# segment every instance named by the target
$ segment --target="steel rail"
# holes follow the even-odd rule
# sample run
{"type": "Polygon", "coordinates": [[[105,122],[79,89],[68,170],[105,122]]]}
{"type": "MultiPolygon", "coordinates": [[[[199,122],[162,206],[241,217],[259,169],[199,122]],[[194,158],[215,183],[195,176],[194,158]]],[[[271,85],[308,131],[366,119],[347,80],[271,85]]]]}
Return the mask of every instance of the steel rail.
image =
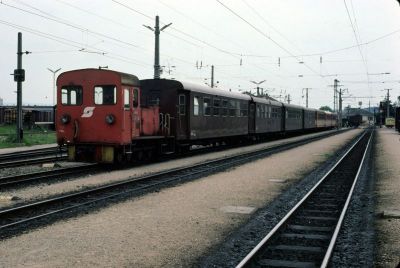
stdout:
{"type": "Polygon", "coordinates": [[[66,154],[64,153],[58,156],[50,156],[42,157],[31,159],[26,159],[14,161],[4,162],[0,162],[0,170],[1,168],[5,168],[16,167],[26,165],[30,165],[43,163],[51,161],[57,161],[66,160],[67,158],[66,154]]]}
{"type": "MultiPolygon", "coordinates": [[[[242,260],[239,264],[237,264],[236,268],[242,268],[247,266],[252,259],[259,251],[277,232],[287,221],[297,210],[315,191],[325,180],[328,176],[332,174],[337,167],[343,160],[361,140],[367,133],[367,129],[353,144],[346,152],[334,165],[304,196],[274,227],[246,256],[242,260]]],[[[360,165],[362,165],[362,161],[360,165]]]]}
{"type": "Polygon", "coordinates": [[[63,168],[47,171],[36,172],[27,174],[7,176],[8,177],[0,177],[0,189],[7,187],[14,187],[18,186],[23,183],[27,183],[41,180],[40,181],[44,180],[51,179],[57,176],[63,176],[79,174],[85,172],[92,170],[98,167],[98,164],[87,164],[83,165],[63,168]]]}
{"type": "Polygon", "coordinates": [[[370,137],[362,158],[361,162],[356,175],[355,179],[353,183],[341,214],[333,235],[322,263],[321,266],[323,268],[327,267],[335,245],[338,235],[343,223],[344,218],[346,214],[351,199],[357,182],[366,158],[367,153],[371,143],[372,138],[374,134],[372,133],[370,137]]]}
{"type": "Polygon", "coordinates": [[[33,156],[46,155],[58,153],[62,152],[66,152],[64,148],[60,151],[58,147],[52,147],[48,148],[38,149],[21,151],[10,153],[6,153],[0,154],[0,161],[3,161],[13,159],[24,158],[33,156]]]}

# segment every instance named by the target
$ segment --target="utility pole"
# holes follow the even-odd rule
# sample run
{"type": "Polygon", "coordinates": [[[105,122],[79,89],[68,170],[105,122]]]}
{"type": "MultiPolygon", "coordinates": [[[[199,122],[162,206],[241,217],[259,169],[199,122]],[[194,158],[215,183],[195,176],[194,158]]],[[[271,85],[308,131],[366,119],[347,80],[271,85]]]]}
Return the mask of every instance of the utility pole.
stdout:
{"type": "Polygon", "coordinates": [[[345,90],[349,90],[348,89],[344,89],[340,88],[338,93],[339,95],[339,100],[338,107],[339,105],[338,114],[338,122],[339,120],[338,125],[340,129],[342,126],[342,105],[343,99],[342,95],[345,90]]]}
{"type": "Polygon", "coordinates": [[[333,108],[334,112],[338,110],[336,109],[337,103],[337,89],[339,80],[335,79],[334,80],[334,86],[333,84],[334,88],[334,110],[333,108]]]}
{"type": "MultiPolygon", "coordinates": [[[[368,124],[370,127],[371,123],[370,116],[368,114],[368,124]]],[[[368,110],[369,114],[371,112],[370,109],[371,109],[370,105],[370,101],[369,99],[368,110]]]]}
{"type": "Polygon", "coordinates": [[[338,125],[340,129],[342,126],[342,90],[340,87],[339,96],[339,110],[338,117],[339,123],[338,125]]]}
{"type": "Polygon", "coordinates": [[[17,82],[17,103],[16,126],[16,130],[17,142],[21,144],[23,137],[23,129],[22,106],[22,82],[25,81],[25,71],[22,67],[22,56],[23,54],[27,54],[31,53],[27,51],[23,52],[22,49],[22,34],[20,31],[18,34],[18,38],[17,61],[17,69],[15,69],[13,74],[12,74],[14,77],[14,81],[17,82]]]}
{"type": "Polygon", "coordinates": [[[390,117],[390,105],[389,107],[390,103],[390,96],[389,91],[393,89],[384,89],[387,90],[387,95],[386,99],[387,103],[387,114],[386,118],[390,117]]]}
{"type": "MultiPolygon", "coordinates": [[[[47,68],[49,71],[53,73],[53,82],[52,93],[53,101],[52,105],[54,108],[55,104],[55,98],[56,94],[55,91],[56,93],[55,77],[56,73],[62,69],[60,68],[56,70],[53,70],[49,68],[47,68]]],[[[101,68],[100,66],[99,69],[101,68]]]]}
{"type": "Polygon", "coordinates": [[[211,88],[215,87],[214,86],[214,65],[212,65],[211,68],[211,88]]]}
{"type": "Polygon", "coordinates": [[[155,49],[154,68],[154,79],[159,79],[160,77],[161,71],[159,59],[160,57],[160,53],[159,36],[161,32],[162,31],[171,25],[172,23],[165,25],[160,29],[159,24],[159,17],[157,14],[156,19],[155,26],[154,28],[146,25],[142,25],[145,27],[149,29],[155,33],[155,49]]]}
{"type": "Polygon", "coordinates": [[[290,94],[287,95],[287,101],[289,105],[291,101],[290,94]]]}
{"type": "Polygon", "coordinates": [[[260,95],[260,89],[259,85],[265,82],[267,80],[263,80],[258,82],[254,81],[249,81],[252,83],[257,85],[256,90],[257,88],[257,97],[261,96],[260,95]]]}
{"type": "Polygon", "coordinates": [[[308,108],[308,93],[309,89],[312,89],[310,88],[303,88],[303,91],[306,90],[306,108],[308,108]]]}

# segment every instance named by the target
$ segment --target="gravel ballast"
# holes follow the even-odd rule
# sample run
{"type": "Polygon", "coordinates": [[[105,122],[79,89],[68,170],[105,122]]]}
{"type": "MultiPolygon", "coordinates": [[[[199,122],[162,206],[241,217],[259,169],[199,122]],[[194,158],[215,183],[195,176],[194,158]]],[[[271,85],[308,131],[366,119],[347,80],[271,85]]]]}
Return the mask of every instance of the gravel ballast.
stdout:
{"type": "MultiPolygon", "coordinates": [[[[267,148],[292,141],[299,140],[309,137],[313,137],[322,135],[322,133],[311,134],[280,140],[232,149],[185,158],[165,162],[130,168],[130,169],[86,175],[81,177],[63,181],[58,180],[54,183],[47,182],[30,187],[15,189],[10,189],[0,190],[0,195],[7,196],[14,196],[18,199],[12,202],[0,202],[0,209],[6,207],[20,203],[30,201],[55,195],[64,194],[70,192],[79,191],[87,187],[92,187],[123,180],[129,177],[136,177],[169,169],[186,166],[196,163],[200,163],[205,161],[224,157],[263,148],[267,148]]],[[[49,170],[38,166],[27,166],[13,169],[4,169],[0,170],[0,177],[39,171],[49,170]]],[[[61,167],[73,165],[77,163],[60,162],[61,167]]]]}
{"type": "MultiPolygon", "coordinates": [[[[2,266],[7,267],[29,266],[42,267],[98,266],[103,267],[185,267],[193,265],[206,252],[223,241],[226,237],[249,219],[254,213],[251,208],[261,208],[273,200],[278,194],[305,174],[310,172],[331,156],[361,130],[353,130],[348,132],[287,151],[211,176],[120,203],[91,214],[59,222],[0,242],[0,252],[2,252],[2,266]]],[[[160,164],[170,167],[175,160],[160,164]]],[[[189,159],[182,159],[179,165],[183,165],[189,159]]]]}

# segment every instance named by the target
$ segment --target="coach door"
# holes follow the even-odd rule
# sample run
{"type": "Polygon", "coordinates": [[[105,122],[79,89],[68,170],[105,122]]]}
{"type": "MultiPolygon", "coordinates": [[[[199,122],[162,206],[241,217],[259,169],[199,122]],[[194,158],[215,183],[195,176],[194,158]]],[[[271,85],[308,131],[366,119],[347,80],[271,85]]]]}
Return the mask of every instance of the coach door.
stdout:
{"type": "Polygon", "coordinates": [[[249,133],[255,133],[255,103],[250,103],[249,110],[248,121],[249,133]]]}
{"type": "Polygon", "coordinates": [[[137,88],[133,88],[132,95],[132,137],[136,137],[140,136],[140,131],[141,115],[139,95],[139,89],[137,88]]]}
{"type": "Polygon", "coordinates": [[[186,94],[182,93],[178,94],[177,117],[177,137],[180,139],[187,139],[188,125],[188,119],[190,115],[188,113],[187,104],[189,100],[188,99],[186,94]]]}

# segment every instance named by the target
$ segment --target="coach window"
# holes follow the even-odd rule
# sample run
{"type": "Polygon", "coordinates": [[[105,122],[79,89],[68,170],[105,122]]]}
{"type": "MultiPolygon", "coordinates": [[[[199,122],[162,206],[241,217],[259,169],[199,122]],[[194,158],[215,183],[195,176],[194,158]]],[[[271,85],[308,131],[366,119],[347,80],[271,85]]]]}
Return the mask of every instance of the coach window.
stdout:
{"type": "Polygon", "coordinates": [[[133,91],[133,107],[136,108],[138,107],[139,103],[139,93],[137,88],[134,88],[133,91]]]}
{"type": "Polygon", "coordinates": [[[223,116],[227,116],[228,114],[228,100],[224,99],[222,100],[222,104],[221,115],[223,116]]]}
{"type": "Polygon", "coordinates": [[[124,108],[130,108],[130,102],[129,89],[124,89],[124,108]]]}
{"type": "Polygon", "coordinates": [[[211,114],[211,99],[209,98],[204,98],[203,101],[203,114],[206,116],[210,116],[211,114]]]}
{"type": "Polygon", "coordinates": [[[185,106],[186,102],[185,95],[181,95],[183,94],[179,95],[179,101],[178,99],[179,104],[178,102],[179,106],[179,114],[181,115],[185,115],[185,106]]]}
{"type": "Polygon", "coordinates": [[[95,86],[94,91],[94,100],[95,104],[100,105],[111,105],[116,104],[116,86],[112,85],[104,85],[100,86],[95,86]]]}
{"type": "Polygon", "coordinates": [[[230,100],[228,105],[229,109],[229,115],[232,117],[236,116],[236,104],[234,100],[230,100]]]}
{"type": "Polygon", "coordinates": [[[245,117],[247,117],[248,116],[247,103],[248,102],[240,102],[240,116],[245,117]]]}
{"type": "Polygon", "coordinates": [[[214,116],[218,116],[220,113],[219,114],[220,106],[220,99],[214,98],[213,101],[213,114],[214,116]]]}
{"type": "Polygon", "coordinates": [[[82,103],[82,87],[78,86],[66,86],[61,88],[61,103],[64,105],[81,105],[82,103]]]}
{"type": "Polygon", "coordinates": [[[199,114],[199,97],[195,96],[193,99],[193,115],[198,116],[199,114]]]}

